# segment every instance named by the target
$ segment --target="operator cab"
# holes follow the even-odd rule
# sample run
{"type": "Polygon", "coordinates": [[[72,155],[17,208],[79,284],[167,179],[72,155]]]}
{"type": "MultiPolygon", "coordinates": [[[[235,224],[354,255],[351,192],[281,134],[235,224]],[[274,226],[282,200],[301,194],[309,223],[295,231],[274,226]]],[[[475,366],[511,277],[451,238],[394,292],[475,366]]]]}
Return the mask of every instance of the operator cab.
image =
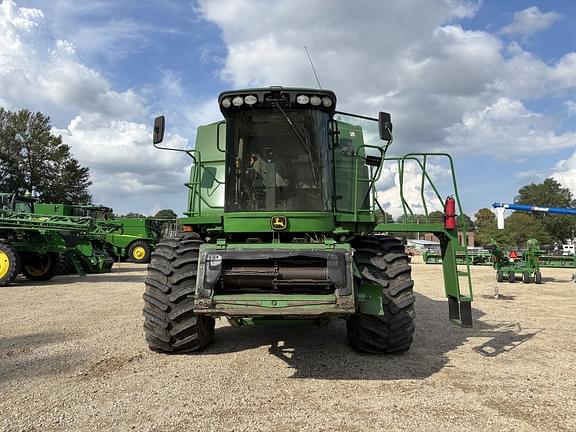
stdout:
{"type": "Polygon", "coordinates": [[[278,86],[265,89],[242,90],[222,93],[219,98],[219,104],[227,124],[226,159],[226,184],[225,211],[329,211],[331,207],[330,198],[332,194],[332,174],[330,170],[330,129],[329,124],[336,100],[334,93],[322,90],[283,89],[278,86]]]}

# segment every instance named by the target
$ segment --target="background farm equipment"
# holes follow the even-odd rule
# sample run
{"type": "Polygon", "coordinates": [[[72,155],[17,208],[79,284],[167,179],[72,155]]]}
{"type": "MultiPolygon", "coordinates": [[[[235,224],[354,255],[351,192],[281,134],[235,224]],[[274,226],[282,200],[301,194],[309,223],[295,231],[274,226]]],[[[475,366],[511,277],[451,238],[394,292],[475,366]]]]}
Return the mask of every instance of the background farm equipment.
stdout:
{"type": "MultiPolygon", "coordinates": [[[[486,249],[479,250],[473,249],[475,250],[469,250],[465,253],[464,251],[456,251],[456,261],[458,265],[470,265],[493,266],[492,262],[493,254],[486,249]]],[[[422,254],[423,262],[426,264],[442,264],[442,255],[440,249],[425,249],[422,254]]]]}
{"type": "Polygon", "coordinates": [[[527,243],[527,248],[518,256],[514,253],[512,257],[496,245],[490,247],[493,257],[493,266],[496,270],[496,280],[499,282],[506,280],[510,282],[515,282],[518,276],[522,279],[524,283],[529,283],[534,282],[538,284],[542,284],[542,276],[540,270],[538,255],[542,253],[539,247],[538,241],[534,239],[530,239],[527,243]]]}
{"type": "Polygon", "coordinates": [[[104,252],[99,250],[93,245],[89,234],[94,225],[93,219],[86,217],[76,217],[53,215],[43,215],[34,213],[34,199],[23,196],[19,197],[14,194],[2,193],[0,199],[0,287],[13,282],[20,272],[29,280],[42,281],[48,280],[63,270],[64,263],[68,263],[81,275],[90,272],[109,271],[113,263],[104,252]]]}
{"type": "Polygon", "coordinates": [[[39,213],[47,214],[92,217],[95,221],[94,229],[90,233],[95,241],[99,242],[99,246],[116,259],[122,260],[126,259],[138,263],[148,263],[152,252],[160,239],[167,236],[175,230],[175,220],[143,217],[115,217],[112,208],[101,206],[89,206],[58,204],[37,204],[36,208],[39,213]]]}
{"type": "MultiPolygon", "coordinates": [[[[533,213],[542,213],[556,215],[565,215],[576,216],[576,208],[567,208],[539,206],[511,203],[503,203],[493,202],[492,207],[496,209],[497,215],[497,224],[499,229],[504,229],[504,211],[509,210],[533,213]]],[[[574,255],[574,239],[571,239],[570,244],[562,244],[562,250],[558,250],[558,254],[550,254],[540,250],[535,253],[537,256],[537,263],[538,267],[559,268],[576,268],[576,255],[574,255]]]]}

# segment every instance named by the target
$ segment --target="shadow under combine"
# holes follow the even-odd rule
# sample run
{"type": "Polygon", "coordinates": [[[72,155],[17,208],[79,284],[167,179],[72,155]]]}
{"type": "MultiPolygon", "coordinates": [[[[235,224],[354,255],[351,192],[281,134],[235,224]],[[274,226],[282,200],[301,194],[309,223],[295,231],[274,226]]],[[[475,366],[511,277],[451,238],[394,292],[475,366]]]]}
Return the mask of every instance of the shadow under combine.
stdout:
{"type": "Polygon", "coordinates": [[[424,379],[449,366],[447,354],[466,342],[468,338],[481,337],[490,339],[481,345],[471,349],[486,357],[493,357],[506,353],[533,337],[537,332],[524,332],[517,323],[499,323],[491,324],[478,321],[485,313],[473,308],[474,328],[461,328],[449,322],[447,316],[447,301],[433,300],[420,294],[416,294],[416,330],[411,350],[405,353],[394,355],[372,355],[355,352],[347,345],[345,322],[342,320],[331,323],[326,327],[309,325],[266,326],[233,328],[225,327],[216,329],[215,343],[198,355],[218,355],[268,346],[268,352],[286,363],[287,367],[294,369],[293,378],[361,380],[379,380],[424,379]]]}

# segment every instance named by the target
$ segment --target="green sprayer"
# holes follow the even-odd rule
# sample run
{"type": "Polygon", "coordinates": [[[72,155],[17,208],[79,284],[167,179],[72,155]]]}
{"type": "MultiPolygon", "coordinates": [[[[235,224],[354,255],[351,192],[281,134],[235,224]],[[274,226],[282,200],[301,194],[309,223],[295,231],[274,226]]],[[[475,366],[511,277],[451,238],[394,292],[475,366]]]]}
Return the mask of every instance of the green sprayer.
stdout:
{"type": "Polygon", "coordinates": [[[457,214],[462,214],[451,157],[443,153],[413,153],[396,159],[385,155],[393,137],[390,115],[382,112],[375,118],[336,111],[336,95],[330,90],[274,87],[222,92],[217,100],[224,120],[197,128],[195,149],[182,150],[159,146],[164,137],[165,117],[155,118],[153,142],[157,148],[185,152],[193,162],[188,183],[189,197],[185,217],[178,219],[181,235],[159,241],[153,254],[145,283],[144,330],[150,349],[163,352],[186,352],[204,349],[214,339],[215,317],[226,317],[232,326],[302,322],[326,323],[335,319],[346,319],[347,337],[354,350],[372,353],[394,353],[409,350],[414,332],[414,294],[409,259],[401,242],[392,233],[433,232],[440,239],[444,280],[450,319],[468,327],[472,324],[471,307],[472,295],[469,268],[459,272],[455,252],[466,252],[465,225],[457,214]],[[378,200],[376,185],[384,169],[396,168],[400,183],[400,202],[405,212],[399,223],[378,218],[386,214],[378,200]],[[452,175],[450,197],[440,194],[427,170],[433,157],[448,161],[452,175]],[[407,166],[417,166],[422,202],[417,207],[407,199],[403,184],[414,171],[407,166]],[[380,142],[367,144],[360,122],[373,121],[378,124],[380,142]],[[429,195],[445,210],[444,222],[428,219],[429,195]],[[415,209],[423,210],[425,217],[416,218],[415,209]]]}
{"type": "Polygon", "coordinates": [[[35,205],[36,212],[44,214],[56,215],[90,217],[94,219],[95,223],[91,233],[94,241],[98,243],[99,248],[106,251],[113,259],[128,260],[138,263],[148,263],[151,257],[151,253],[157,243],[167,232],[171,232],[175,223],[174,219],[164,219],[148,217],[114,217],[113,208],[99,205],[75,205],[44,203],[35,205]]]}
{"type": "Polygon", "coordinates": [[[21,272],[28,280],[45,281],[60,273],[64,262],[73,267],[79,275],[83,276],[86,272],[96,273],[110,270],[114,262],[93,243],[96,239],[92,232],[95,226],[94,219],[87,217],[79,217],[51,214],[40,214],[35,211],[36,203],[34,198],[8,193],[0,193],[0,287],[12,283],[21,272]]]}

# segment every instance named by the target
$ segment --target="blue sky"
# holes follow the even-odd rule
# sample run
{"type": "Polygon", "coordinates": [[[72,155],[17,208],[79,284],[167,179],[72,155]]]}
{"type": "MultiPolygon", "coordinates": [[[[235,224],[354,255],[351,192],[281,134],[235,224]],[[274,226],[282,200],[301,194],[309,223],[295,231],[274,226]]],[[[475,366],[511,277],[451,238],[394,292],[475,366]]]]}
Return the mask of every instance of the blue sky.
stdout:
{"type": "MultiPolygon", "coordinates": [[[[60,0],[43,1],[5,0],[0,1],[0,105],[12,110],[26,108],[45,112],[81,163],[91,168],[93,201],[114,207],[117,212],[138,211],[149,215],[164,207],[183,212],[186,201],[185,183],[189,162],[183,155],[153,150],[150,141],[152,119],[161,112],[168,117],[168,145],[193,146],[196,126],[220,119],[216,98],[220,91],[237,87],[279,85],[317,86],[302,46],[308,45],[323,86],[337,92],[340,110],[373,115],[380,110],[392,112],[396,139],[391,149],[396,155],[412,151],[447,151],[454,156],[464,208],[469,215],[495,201],[512,201],[519,187],[552,176],[576,193],[576,60],[575,35],[576,1],[534,1],[398,0],[394,1],[292,0],[200,0],[196,1],[60,0]]],[[[381,198],[391,212],[398,210],[392,170],[383,174],[381,198]]],[[[441,179],[446,175],[439,164],[434,174],[441,179]]]]}

